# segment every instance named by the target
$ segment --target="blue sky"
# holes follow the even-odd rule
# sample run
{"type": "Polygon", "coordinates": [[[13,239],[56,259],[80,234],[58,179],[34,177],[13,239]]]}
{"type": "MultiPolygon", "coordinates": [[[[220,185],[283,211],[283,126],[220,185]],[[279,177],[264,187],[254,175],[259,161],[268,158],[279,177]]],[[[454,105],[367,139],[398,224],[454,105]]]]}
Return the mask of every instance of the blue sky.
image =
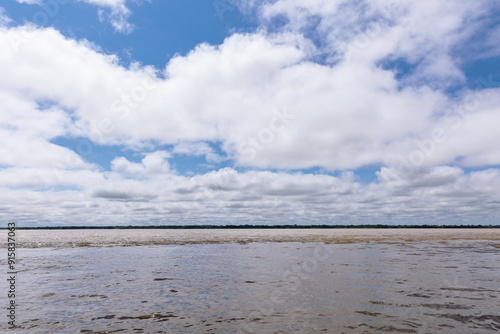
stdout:
{"type": "Polygon", "coordinates": [[[362,223],[499,224],[500,193],[500,154],[498,126],[500,119],[500,28],[498,4],[492,1],[427,3],[391,1],[249,1],[201,0],[177,1],[78,0],[11,0],[0,6],[1,49],[0,118],[2,218],[32,225],[260,223],[353,224],[362,223]]]}
{"type": "Polygon", "coordinates": [[[66,36],[77,39],[86,39],[100,46],[104,52],[118,55],[125,66],[134,61],[160,68],[165,67],[169,59],[176,54],[184,55],[201,43],[220,44],[233,31],[250,31],[255,29],[257,25],[255,18],[244,16],[233,6],[229,4],[226,11],[217,11],[213,2],[200,0],[187,0],[185,1],[141,1],[137,3],[131,2],[128,6],[132,12],[128,19],[129,23],[135,26],[133,33],[118,33],[108,21],[99,19],[96,6],[84,2],[72,1],[54,1],[59,5],[52,10],[44,10],[44,5],[31,5],[14,1],[8,1],[3,6],[11,19],[18,23],[43,21],[43,27],[54,27],[66,36]],[[39,19],[36,14],[41,11],[52,15],[47,15],[47,20],[39,19]],[[218,13],[222,15],[221,19],[218,13]]]}

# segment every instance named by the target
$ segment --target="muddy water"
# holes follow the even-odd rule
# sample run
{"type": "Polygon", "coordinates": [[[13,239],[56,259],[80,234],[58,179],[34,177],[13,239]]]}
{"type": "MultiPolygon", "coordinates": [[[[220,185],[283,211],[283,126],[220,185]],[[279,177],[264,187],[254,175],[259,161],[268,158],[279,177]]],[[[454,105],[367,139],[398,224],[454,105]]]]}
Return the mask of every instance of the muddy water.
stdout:
{"type": "MultiPolygon", "coordinates": [[[[23,241],[17,253],[20,260],[17,287],[17,323],[22,327],[12,333],[350,333],[487,333],[500,330],[500,241],[498,230],[193,230],[57,231],[21,231],[17,234],[23,241]]],[[[7,329],[7,321],[1,321],[0,332],[7,329]]],[[[1,289],[6,292],[7,286],[2,279],[1,289]]],[[[5,258],[0,263],[5,269],[5,258]]],[[[7,302],[2,292],[2,303],[7,302]]]]}

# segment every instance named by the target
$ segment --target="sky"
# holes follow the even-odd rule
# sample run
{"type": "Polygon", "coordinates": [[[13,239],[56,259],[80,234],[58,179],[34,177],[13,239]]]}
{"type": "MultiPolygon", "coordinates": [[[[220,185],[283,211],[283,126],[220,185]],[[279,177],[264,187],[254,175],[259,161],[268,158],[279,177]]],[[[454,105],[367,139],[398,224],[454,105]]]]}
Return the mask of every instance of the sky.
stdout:
{"type": "Polygon", "coordinates": [[[2,222],[15,221],[20,226],[103,225],[290,224],[500,224],[500,2],[493,0],[371,0],[171,0],[7,0],[0,3],[0,215],[2,222]]]}

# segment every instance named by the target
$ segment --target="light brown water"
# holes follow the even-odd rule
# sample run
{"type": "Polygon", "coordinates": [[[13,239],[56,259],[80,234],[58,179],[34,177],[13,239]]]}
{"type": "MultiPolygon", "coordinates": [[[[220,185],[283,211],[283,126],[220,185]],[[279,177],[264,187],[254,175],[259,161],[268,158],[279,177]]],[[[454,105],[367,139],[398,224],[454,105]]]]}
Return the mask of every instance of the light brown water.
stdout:
{"type": "Polygon", "coordinates": [[[42,247],[84,247],[159,245],[167,245],[229,243],[271,242],[313,242],[336,243],[351,243],[366,242],[391,243],[432,241],[445,242],[456,240],[471,241],[490,241],[500,243],[500,229],[220,229],[216,230],[208,229],[192,229],[123,230],[107,230],[98,229],[94,230],[18,230],[18,246],[31,248],[42,247]]]}
{"type": "MultiPolygon", "coordinates": [[[[499,302],[500,298],[500,238],[498,230],[138,230],[27,231],[19,230],[17,234],[25,248],[18,249],[21,270],[18,274],[18,322],[22,328],[12,332],[27,333],[342,333],[488,333],[500,330],[499,302]]],[[[6,321],[2,321],[0,331],[6,331],[6,321]]],[[[5,292],[7,288],[3,282],[0,288],[5,292]]]]}

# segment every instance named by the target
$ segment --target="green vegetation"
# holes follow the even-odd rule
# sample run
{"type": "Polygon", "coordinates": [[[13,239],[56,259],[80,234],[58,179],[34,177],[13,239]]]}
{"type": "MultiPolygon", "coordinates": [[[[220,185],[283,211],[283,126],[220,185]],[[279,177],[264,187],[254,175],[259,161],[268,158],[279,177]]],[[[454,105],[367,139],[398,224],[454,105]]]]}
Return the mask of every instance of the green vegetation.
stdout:
{"type": "Polygon", "coordinates": [[[67,226],[55,226],[33,227],[16,227],[16,229],[51,230],[74,229],[319,229],[402,229],[432,229],[444,229],[457,228],[461,229],[496,228],[500,228],[500,225],[384,225],[380,224],[372,225],[367,224],[363,225],[278,225],[252,225],[247,224],[243,225],[166,225],[144,226],[67,226]]]}

